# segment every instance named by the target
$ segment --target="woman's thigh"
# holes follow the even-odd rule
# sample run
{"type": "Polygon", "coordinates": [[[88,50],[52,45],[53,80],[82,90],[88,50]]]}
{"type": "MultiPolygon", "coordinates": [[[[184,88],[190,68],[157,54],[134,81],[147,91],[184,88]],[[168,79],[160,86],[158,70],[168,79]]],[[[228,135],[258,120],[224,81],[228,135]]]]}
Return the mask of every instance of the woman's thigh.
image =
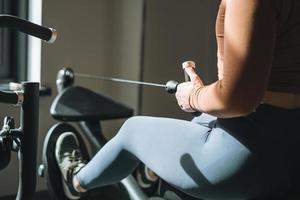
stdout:
{"type": "MultiPolygon", "coordinates": [[[[251,157],[251,153],[246,147],[220,127],[213,127],[211,126],[216,118],[208,115],[203,115],[198,118],[194,119],[193,122],[175,119],[151,117],[134,117],[126,121],[122,127],[118,135],[123,138],[123,148],[132,153],[167,182],[184,191],[199,197],[217,197],[231,195],[238,190],[229,184],[235,184],[240,179],[245,179],[246,175],[241,172],[251,172],[247,167],[248,163],[252,162],[251,157]]],[[[234,196],[246,195],[243,189],[241,194],[235,193],[234,196]]]]}

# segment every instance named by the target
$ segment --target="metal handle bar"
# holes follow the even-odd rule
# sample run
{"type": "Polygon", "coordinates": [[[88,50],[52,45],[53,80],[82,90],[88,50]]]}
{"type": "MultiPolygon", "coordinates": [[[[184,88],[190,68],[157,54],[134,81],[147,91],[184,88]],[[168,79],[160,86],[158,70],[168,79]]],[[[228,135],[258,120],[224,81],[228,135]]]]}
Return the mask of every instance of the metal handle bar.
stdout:
{"type": "Polygon", "coordinates": [[[14,104],[18,104],[18,94],[14,92],[10,92],[0,91],[0,102],[3,103],[14,104]]]}
{"type": "Polygon", "coordinates": [[[7,27],[8,28],[12,28],[22,32],[39,38],[47,42],[52,43],[56,40],[57,34],[56,30],[51,28],[44,27],[31,22],[27,21],[15,16],[9,15],[2,15],[1,13],[0,18],[0,27],[3,28],[7,27]]]}

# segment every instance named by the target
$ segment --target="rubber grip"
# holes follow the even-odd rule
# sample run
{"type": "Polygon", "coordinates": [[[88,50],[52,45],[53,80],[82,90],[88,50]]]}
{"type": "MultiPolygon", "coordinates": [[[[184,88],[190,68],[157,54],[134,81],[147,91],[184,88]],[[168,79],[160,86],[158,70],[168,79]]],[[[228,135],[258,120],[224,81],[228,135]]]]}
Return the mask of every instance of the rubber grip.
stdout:
{"type": "MultiPolygon", "coordinates": [[[[183,66],[184,74],[185,83],[186,82],[192,81],[191,80],[188,74],[185,69],[187,68],[185,66],[184,68],[184,64],[188,62],[190,62],[190,66],[188,67],[191,67],[195,69],[195,62],[191,61],[187,61],[182,64],[183,66]]],[[[202,113],[198,111],[194,112],[191,114],[195,117],[200,116],[202,113]]]]}
{"type": "Polygon", "coordinates": [[[43,40],[47,42],[52,43],[54,42],[57,36],[57,33],[55,29],[50,28],[39,25],[31,22],[12,15],[0,14],[0,28],[12,28],[27,34],[30,35],[34,36],[43,40]]]}
{"type": "Polygon", "coordinates": [[[182,69],[184,70],[184,78],[185,82],[189,82],[190,81],[190,77],[189,76],[185,70],[186,69],[182,69]]]}

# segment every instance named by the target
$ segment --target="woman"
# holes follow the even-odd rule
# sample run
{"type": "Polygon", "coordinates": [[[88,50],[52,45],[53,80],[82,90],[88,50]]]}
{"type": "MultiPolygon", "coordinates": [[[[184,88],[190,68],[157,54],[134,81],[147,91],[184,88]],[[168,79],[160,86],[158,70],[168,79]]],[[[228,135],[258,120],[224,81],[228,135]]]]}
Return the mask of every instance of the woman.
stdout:
{"type": "Polygon", "coordinates": [[[289,189],[294,170],[298,168],[297,148],[300,138],[298,124],[300,119],[300,0],[222,0],[217,18],[216,28],[218,47],[218,80],[211,85],[204,85],[200,78],[193,69],[193,62],[185,62],[183,66],[191,78],[190,82],[181,83],[176,94],[177,101],[182,110],[188,112],[200,111],[204,113],[200,116],[195,118],[192,122],[174,119],[147,117],[134,117],[126,121],[115,137],[102,148],[88,164],[83,163],[78,155],[78,143],[76,137],[71,133],[62,134],[57,143],[56,158],[63,174],[66,191],[71,198],[76,199],[90,189],[117,182],[130,174],[141,161],[167,182],[190,195],[205,199],[246,199],[251,197],[266,196],[270,195],[277,196],[289,189]]]}

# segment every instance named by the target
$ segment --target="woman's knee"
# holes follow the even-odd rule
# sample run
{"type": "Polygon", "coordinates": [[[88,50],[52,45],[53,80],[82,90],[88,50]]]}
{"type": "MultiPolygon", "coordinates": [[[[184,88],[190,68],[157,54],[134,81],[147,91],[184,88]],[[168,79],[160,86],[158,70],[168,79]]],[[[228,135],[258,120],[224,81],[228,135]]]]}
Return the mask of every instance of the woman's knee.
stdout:
{"type": "Polygon", "coordinates": [[[131,137],[138,132],[141,132],[143,125],[141,125],[142,121],[146,119],[144,118],[148,118],[147,117],[139,116],[135,116],[126,120],[120,129],[117,135],[120,137],[125,138],[129,138],[131,137]]]}
{"type": "Polygon", "coordinates": [[[141,143],[143,143],[146,131],[145,131],[143,123],[146,117],[139,116],[135,116],[130,118],[125,121],[120,129],[116,135],[113,139],[122,149],[129,151],[134,154],[136,154],[133,152],[136,152],[141,143]]]}

